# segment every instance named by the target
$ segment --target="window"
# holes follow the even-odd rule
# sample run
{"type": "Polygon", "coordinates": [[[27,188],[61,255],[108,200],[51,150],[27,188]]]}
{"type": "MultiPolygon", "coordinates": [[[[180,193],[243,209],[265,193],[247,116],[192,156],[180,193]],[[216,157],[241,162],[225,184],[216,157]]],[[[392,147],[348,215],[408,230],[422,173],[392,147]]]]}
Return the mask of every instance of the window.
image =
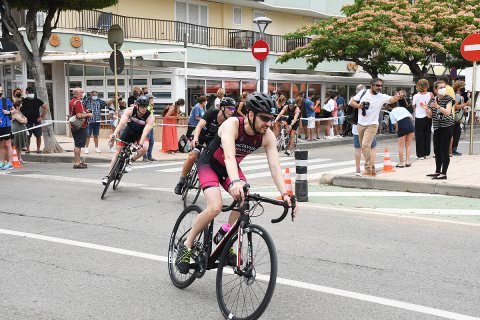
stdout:
{"type": "Polygon", "coordinates": [[[103,86],[103,80],[86,80],[86,85],[89,86],[103,86]]]}
{"type": "MultiPolygon", "coordinates": [[[[135,86],[144,86],[148,85],[147,80],[148,79],[133,79],[133,84],[135,86]]],[[[129,85],[132,85],[132,81],[130,78],[129,81],[129,85]]]]}
{"type": "Polygon", "coordinates": [[[314,95],[313,96],[320,99],[321,99],[321,84],[317,83],[309,83],[308,86],[308,96],[314,95]]]}
{"type": "MultiPolygon", "coordinates": [[[[115,86],[115,80],[113,79],[108,79],[107,81],[107,85],[110,86],[115,86]]],[[[123,79],[117,79],[117,82],[118,86],[124,86],[125,84],[125,80],[123,79]]]]}
{"type": "Polygon", "coordinates": [[[91,66],[85,66],[85,75],[88,76],[104,76],[104,69],[103,67],[91,66]]]}
{"type": "Polygon", "coordinates": [[[152,86],[171,86],[171,78],[152,78],[152,86]]]}
{"type": "Polygon", "coordinates": [[[69,64],[69,76],[83,76],[84,74],[83,69],[83,65],[75,65],[69,64]]]}
{"type": "Polygon", "coordinates": [[[225,81],[225,87],[226,95],[230,97],[231,97],[238,102],[239,102],[240,98],[240,81],[236,80],[237,81],[225,81]]]}
{"type": "Polygon", "coordinates": [[[181,1],[175,1],[175,20],[178,21],[198,25],[207,26],[208,22],[208,6],[204,5],[192,3],[188,3],[181,1]]]}
{"type": "Polygon", "coordinates": [[[242,23],[242,12],[241,8],[233,8],[233,24],[236,25],[241,25],[242,23]]]}
{"type": "Polygon", "coordinates": [[[156,100],[157,99],[168,99],[168,100],[172,99],[172,93],[170,92],[152,92],[152,93],[156,100]]]}

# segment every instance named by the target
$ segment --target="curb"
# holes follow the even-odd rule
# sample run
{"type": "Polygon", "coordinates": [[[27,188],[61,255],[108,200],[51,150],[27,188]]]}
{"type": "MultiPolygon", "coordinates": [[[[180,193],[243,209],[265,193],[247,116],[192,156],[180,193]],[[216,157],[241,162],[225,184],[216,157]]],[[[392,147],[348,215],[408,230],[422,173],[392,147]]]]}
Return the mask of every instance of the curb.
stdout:
{"type": "MultiPolygon", "coordinates": [[[[73,151],[68,153],[62,153],[57,155],[47,154],[22,154],[22,159],[28,162],[35,162],[58,163],[73,163],[73,151]]],[[[110,163],[111,159],[98,157],[89,157],[81,156],[82,161],[89,163],[110,163]]]]}
{"type": "Polygon", "coordinates": [[[480,198],[480,187],[468,185],[450,185],[443,182],[432,183],[424,182],[416,182],[385,179],[377,179],[373,177],[367,177],[347,176],[337,175],[332,177],[327,175],[320,180],[323,181],[331,185],[343,187],[349,187],[367,189],[376,189],[392,191],[397,191],[419,193],[425,193],[434,194],[475,198],[480,198]]]}

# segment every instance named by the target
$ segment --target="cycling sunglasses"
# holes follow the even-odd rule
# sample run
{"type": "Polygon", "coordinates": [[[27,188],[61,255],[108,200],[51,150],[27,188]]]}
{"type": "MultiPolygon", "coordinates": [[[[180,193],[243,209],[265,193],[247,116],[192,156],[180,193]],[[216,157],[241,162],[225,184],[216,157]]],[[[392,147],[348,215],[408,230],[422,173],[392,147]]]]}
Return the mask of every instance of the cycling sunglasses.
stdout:
{"type": "Polygon", "coordinates": [[[257,114],[258,117],[264,122],[268,122],[273,121],[273,116],[264,115],[260,114],[257,114]]]}
{"type": "Polygon", "coordinates": [[[234,111],[237,109],[234,107],[228,107],[226,108],[230,111],[234,111]]]}

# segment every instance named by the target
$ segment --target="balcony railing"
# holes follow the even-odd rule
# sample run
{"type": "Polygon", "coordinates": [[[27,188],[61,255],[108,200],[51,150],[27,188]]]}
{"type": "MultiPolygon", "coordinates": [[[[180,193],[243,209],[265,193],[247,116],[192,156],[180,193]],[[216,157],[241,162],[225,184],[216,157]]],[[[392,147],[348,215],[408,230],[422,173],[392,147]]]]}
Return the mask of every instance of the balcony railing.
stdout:
{"type": "MultiPolygon", "coordinates": [[[[208,27],[175,21],[129,17],[94,10],[86,11],[62,11],[59,20],[57,28],[87,32],[95,34],[107,34],[111,25],[118,24],[123,28],[125,39],[136,39],[182,43],[184,42],[184,35],[187,34],[187,42],[190,44],[209,47],[229,48],[240,49],[249,49],[256,40],[260,39],[260,33],[248,30],[231,29],[208,27]]],[[[275,35],[265,34],[265,39],[269,44],[271,52],[288,52],[298,47],[306,45],[311,40],[308,38],[301,38],[289,40],[284,39],[281,35],[275,35]]],[[[20,12],[16,15],[16,19],[19,26],[24,26],[25,20],[25,16],[20,12]]]]}

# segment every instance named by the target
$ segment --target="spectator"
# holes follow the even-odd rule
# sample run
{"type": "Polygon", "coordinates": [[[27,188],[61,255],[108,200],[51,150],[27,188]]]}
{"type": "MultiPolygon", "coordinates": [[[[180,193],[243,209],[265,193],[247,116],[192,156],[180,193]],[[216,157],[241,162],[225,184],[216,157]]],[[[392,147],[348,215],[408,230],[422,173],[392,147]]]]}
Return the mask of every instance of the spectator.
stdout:
{"type": "Polygon", "coordinates": [[[38,127],[41,123],[48,111],[48,105],[36,97],[35,96],[35,90],[31,87],[27,87],[25,91],[26,92],[26,96],[22,103],[21,111],[27,119],[27,125],[26,125],[29,130],[27,144],[27,148],[26,153],[30,153],[30,144],[32,133],[36,139],[37,153],[41,152],[40,148],[41,144],[42,128],[38,127]]]}
{"type": "Polygon", "coordinates": [[[14,133],[13,138],[13,145],[16,149],[18,157],[18,159],[21,164],[27,163],[22,159],[21,155],[22,149],[26,147],[27,143],[27,137],[26,126],[27,121],[26,117],[22,114],[20,110],[21,106],[21,100],[16,100],[13,104],[16,110],[12,114],[12,132],[14,133]]]}
{"type": "Polygon", "coordinates": [[[336,102],[335,100],[337,96],[335,92],[330,92],[326,99],[327,102],[324,106],[324,117],[328,119],[329,120],[325,120],[325,127],[324,132],[326,140],[327,139],[333,139],[333,138],[330,134],[332,126],[332,119],[330,119],[333,115],[333,111],[335,110],[336,106],[336,102]]]}
{"type": "Polygon", "coordinates": [[[394,105],[394,106],[389,115],[391,123],[395,124],[398,137],[398,147],[399,163],[395,166],[399,168],[408,167],[412,166],[411,165],[410,159],[411,151],[411,143],[414,137],[415,128],[412,123],[413,117],[407,108],[394,105]],[[405,148],[406,153],[405,162],[403,156],[405,148]]]}
{"type": "Polygon", "coordinates": [[[112,103],[112,99],[106,102],[103,100],[98,98],[98,93],[96,90],[92,90],[89,97],[85,97],[82,101],[82,103],[86,108],[88,112],[93,114],[93,117],[87,119],[88,126],[87,127],[87,135],[86,144],[84,149],[84,153],[88,155],[88,150],[90,139],[93,133],[93,137],[95,146],[95,152],[100,153],[101,151],[99,147],[99,139],[98,139],[100,131],[101,115],[102,110],[106,107],[106,105],[112,103]]]}
{"type": "Polygon", "coordinates": [[[248,96],[248,92],[244,91],[242,94],[241,99],[238,105],[237,111],[236,112],[236,116],[241,117],[245,117],[247,112],[246,109],[246,100],[248,96]]]}
{"type": "MultiPolygon", "coordinates": [[[[142,91],[140,88],[141,87],[135,87],[134,86],[132,95],[128,98],[128,107],[132,107],[135,106],[135,102],[140,95],[141,95],[142,91]]],[[[120,116],[119,118],[121,118],[120,116]]]]}
{"type": "MultiPolygon", "coordinates": [[[[80,129],[73,131],[72,129],[72,134],[74,141],[74,162],[73,169],[83,169],[87,168],[87,164],[81,161],[80,155],[81,151],[81,148],[85,147],[87,136],[87,129],[88,125],[85,120],[80,129]]],[[[84,95],[84,90],[81,88],[75,88],[73,91],[73,97],[69,103],[69,115],[76,115],[78,119],[86,119],[93,118],[93,114],[87,111],[86,107],[82,104],[82,99],[84,95]]]]}
{"type": "Polygon", "coordinates": [[[193,136],[192,134],[199,122],[202,118],[205,112],[205,107],[207,100],[206,96],[201,96],[197,99],[197,103],[192,110],[188,121],[188,127],[186,135],[190,140],[193,136]]]}
{"type": "Polygon", "coordinates": [[[337,118],[333,120],[334,130],[334,134],[336,138],[340,138],[343,137],[339,134],[342,132],[342,128],[344,121],[344,110],[346,101],[345,100],[341,95],[338,95],[336,101],[337,106],[337,110],[336,115],[334,112],[333,116],[337,118]]]}
{"type": "Polygon", "coordinates": [[[431,140],[431,134],[432,120],[427,115],[424,107],[426,107],[433,95],[432,93],[428,91],[429,85],[428,80],[424,79],[420,79],[416,84],[416,88],[418,92],[413,96],[412,103],[413,108],[415,117],[415,131],[416,149],[416,153],[417,159],[426,159],[430,156],[431,140]]]}
{"type": "Polygon", "coordinates": [[[217,96],[215,100],[214,105],[216,109],[220,109],[220,102],[225,95],[225,90],[223,88],[219,88],[217,91],[217,96]]]}
{"type": "MultiPolygon", "coordinates": [[[[122,95],[118,92],[117,93],[117,98],[118,104],[116,107],[115,102],[115,98],[110,99],[111,103],[109,104],[108,117],[108,121],[111,125],[112,133],[114,132],[116,127],[118,124],[121,117],[121,116],[126,108],[126,103],[123,99],[122,95]]],[[[116,143],[110,148],[110,152],[114,153],[117,151],[116,147],[116,143]]]]}
{"type": "Polygon", "coordinates": [[[313,92],[308,93],[310,94],[305,99],[304,106],[305,104],[306,115],[308,119],[307,122],[306,139],[309,141],[318,140],[313,138],[313,135],[315,127],[315,107],[313,101],[312,102],[313,96],[313,92]]]}
{"type": "MultiPolygon", "coordinates": [[[[356,170],[355,175],[359,176],[363,175],[361,173],[360,163],[361,157],[361,146],[359,141],[357,125],[353,124],[352,125],[352,132],[355,152],[354,153],[355,162],[356,166],[356,170]]],[[[376,150],[377,142],[375,137],[372,142],[371,149],[371,154],[375,162],[376,156],[376,150]]],[[[365,90],[365,86],[363,84],[359,84],[356,88],[356,94],[365,90]]],[[[354,98],[351,98],[350,102],[351,104],[351,100],[354,98]]]]}
{"type": "MultiPolygon", "coordinates": [[[[283,109],[285,105],[286,101],[286,97],[284,95],[280,95],[277,100],[276,107],[277,105],[277,111],[275,115],[275,117],[277,117],[283,109]]],[[[276,137],[277,136],[280,134],[281,128],[281,121],[277,122],[277,120],[275,120],[273,130],[273,131],[276,137]]]]}
{"type": "Polygon", "coordinates": [[[434,91],[436,96],[429,101],[428,106],[424,107],[428,116],[432,118],[434,133],[433,141],[436,166],[435,173],[426,175],[434,179],[447,180],[447,172],[450,160],[449,151],[450,142],[453,135],[453,126],[452,105],[453,99],[447,94],[446,83],[443,81],[437,81],[434,85],[434,91]]]}
{"type": "Polygon", "coordinates": [[[321,117],[321,101],[320,97],[316,97],[313,102],[314,102],[315,118],[315,127],[316,139],[319,140],[320,140],[320,134],[321,120],[319,120],[321,117]]]}
{"type": "Polygon", "coordinates": [[[0,169],[5,170],[11,169],[13,166],[11,162],[12,160],[12,153],[11,132],[12,134],[11,125],[11,115],[13,109],[14,111],[13,105],[10,99],[3,97],[3,89],[0,85],[0,106],[1,110],[0,115],[0,169]]]}
{"type": "Polygon", "coordinates": [[[167,107],[164,111],[163,116],[162,139],[162,150],[160,151],[168,152],[171,154],[175,154],[178,150],[178,140],[177,133],[176,118],[180,111],[180,107],[185,105],[185,100],[180,98],[173,104],[167,107]]]}
{"type": "MultiPolygon", "coordinates": [[[[154,137],[154,129],[156,126],[156,122],[154,122],[153,125],[152,129],[150,131],[147,136],[149,143],[148,149],[146,153],[143,157],[143,161],[149,161],[153,162],[158,160],[154,158],[153,159],[152,151],[153,153],[154,137]]],[[[147,107],[147,111],[155,118],[155,116],[154,111],[155,113],[154,105],[154,101],[155,97],[153,97],[150,93],[146,96],[148,97],[148,101],[149,103],[147,107]]]]}
{"type": "Polygon", "coordinates": [[[375,166],[375,162],[372,158],[371,149],[372,142],[376,135],[378,124],[379,115],[383,105],[386,104],[396,103],[397,101],[405,96],[405,92],[402,91],[395,96],[391,96],[381,93],[383,84],[383,80],[376,78],[371,81],[371,88],[365,92],[358,92],[351,102],[351,106],[359,109],[358,120],[357,126],[359,139],[365,161],[365,170],[362,175],[369,176],[376,176],[375,166]]]}
{"type": "Polygon", "coordinates": [[[454,119],[453,134],[452,141],[450,147],[450,155],[461,156],[462,154],[457,151],[458,145],[460,139],[461,131],[461,123],[465,117],[465,113],[464,108],[470,104],[467,100],[466,102],[464,97],[465,87],[465,82],[458,80],[453,84],[453,88],[456,93],[454,106],[453,111],[454,109],[454,119]]]}
{"type": "Polygon", "coordinates": [[[19,88],[17,88],[13,90],[12,97],[12,102],[14,103],[18,101],[22,102],[22,90],[19,88]]]}
{"type": "Polygon", "coordinates": [[[142,95],[148,98],[149,96],[150,98],[149,94],[149,90],[148,86],[144,86],[143,88],[142,86],[142,95]]]}
{"type": "Polygon", "coordinates": [[[303,140],[304,139],[308,139],[307,132],[308,121],[305,104],[304,92],[300,92],[295,100],[297,103],[297,105],[300,109],[301,115],[299,123],[298,140],[299,143],[303,141],[299,138],[301,137],[301,132],[303,132],[304,136],[303,140]],[[297,99],[300,98],[301,100],[297,99]]]}

